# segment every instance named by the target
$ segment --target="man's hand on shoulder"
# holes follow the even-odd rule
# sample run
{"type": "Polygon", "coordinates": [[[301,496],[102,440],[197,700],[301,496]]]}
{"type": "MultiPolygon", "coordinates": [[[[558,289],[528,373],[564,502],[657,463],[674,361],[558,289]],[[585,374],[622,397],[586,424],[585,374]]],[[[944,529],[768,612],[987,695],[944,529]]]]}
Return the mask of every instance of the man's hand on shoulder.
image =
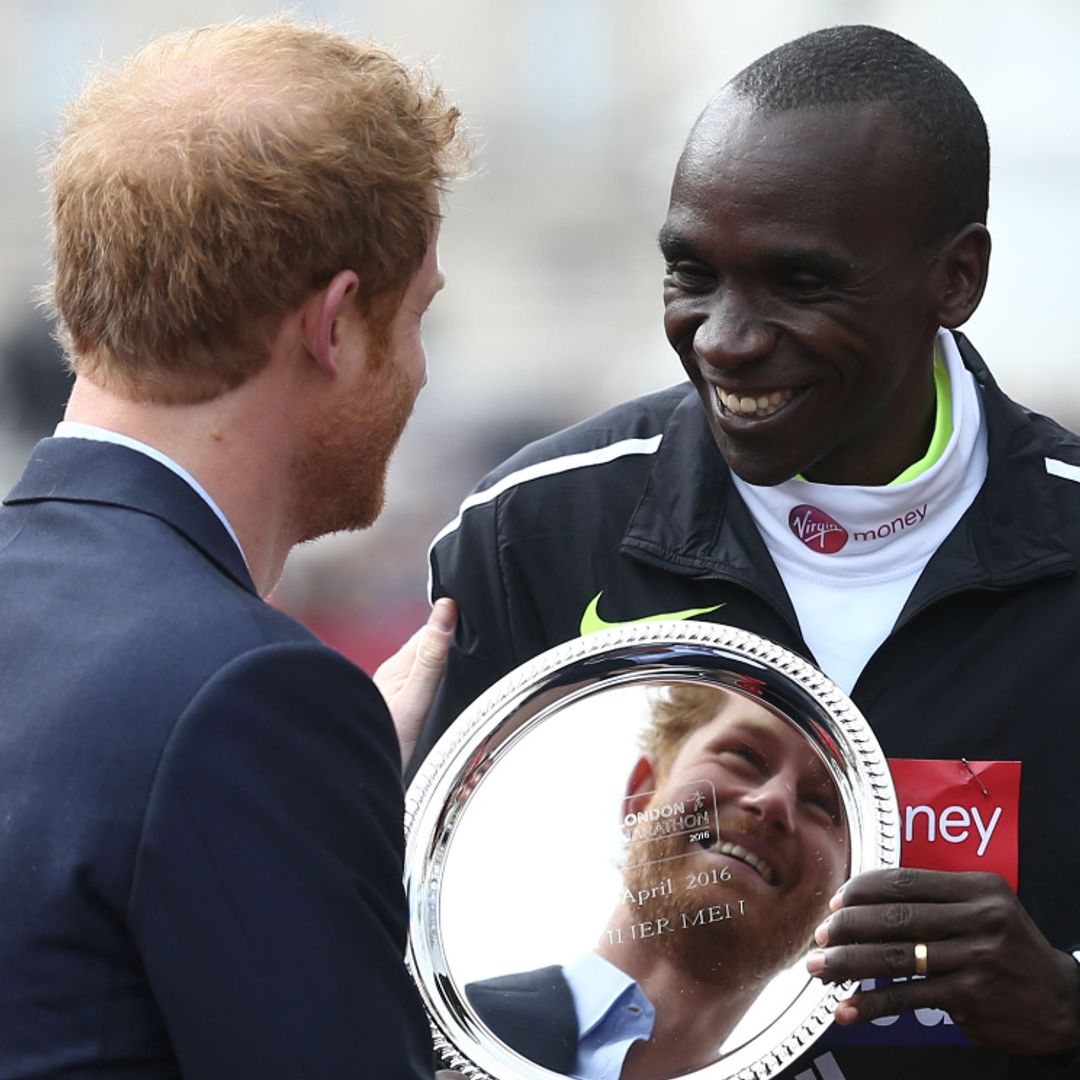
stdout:
{"type": "Polygon", "coordinates": [[[457,618],[457,608],[453,601],[444,597],[436,601],[425,625],[419,628],[401,648],[375,671],[373,679],[388,705],[398,735],[403,763],[409,761],[424,721],[430,709],[443,674],[457,618]]]}
{"type": "Polygon", "coordinates": [[[837,1023],[850,1024],[922,1008],[943,1009],[974,1042],[1015,1053],[1051,1055],[1074,1050],[1080,1045],[1080,973],[1073,958],[1050,945],[1001,876],[985,873],[960,873],[902,868],[862,874],[850,881],[832,901],[833,912],[815,935],[821,948],[810,955],[809,970],[828,982],[874,978],[906,979],[871,991],[858,993],[836,1009],[837,1023]]]}

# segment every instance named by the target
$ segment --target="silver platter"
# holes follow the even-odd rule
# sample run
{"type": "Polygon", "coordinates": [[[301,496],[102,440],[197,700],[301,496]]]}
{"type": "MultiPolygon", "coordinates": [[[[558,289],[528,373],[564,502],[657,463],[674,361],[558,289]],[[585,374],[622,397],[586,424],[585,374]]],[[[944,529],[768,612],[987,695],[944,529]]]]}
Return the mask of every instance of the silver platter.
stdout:
{"type": "Polygon", "coordinates": [[[826,916],[835,886],[858,873],[899,864],[898,812],[888,765],[868,724],[847,696],[807,661],[761,637],[726,626],[688,621],[628,625],[577,639],[547,651],[504,677],[464,712],[439,741],[411,785],[406,799],[406,886],[410,915],[408,963],[426,1005],[443,1065],[473,1080],[535,1080],[576,1073],[573,1067],[550,1068],[546,1049],[528,1050],[515,1031],[522,1027],[529,1046],[556,1038],[554,1014],[541,1004],[515,1019],[511,990],[537,970],[553,973],[558,992],[577,1006],[614,980],[656,1016],[656,1030],[675,1031],[671,1041],[634,1044],[633,1054],[652,1052],[648,1076],[691,1075],[711,1080],[772,1077],[806,1050],[829,1026],[836,1004],[855,991],[855,984],[825,985],[805,973],[810,929],[826,916]]]}

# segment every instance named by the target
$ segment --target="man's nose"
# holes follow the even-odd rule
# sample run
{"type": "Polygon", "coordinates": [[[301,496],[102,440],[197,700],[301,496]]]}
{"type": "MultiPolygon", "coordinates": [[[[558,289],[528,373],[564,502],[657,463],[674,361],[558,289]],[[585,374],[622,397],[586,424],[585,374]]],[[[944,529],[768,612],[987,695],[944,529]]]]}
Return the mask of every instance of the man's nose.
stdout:
{"type": "Polygon", "coordinates": [[[747,789],[740,799],[742,808],[761,817],[763,824],[770,826],[775,825],[787,833],[794,833],[796,825],[796,793],[789,780],[783,773],[776,773],[755,786],[747,789]]]}
{"type": "Polygon", "coordinates": [[[735,288],[723,288],[713,296],[695,332],[693,341],[694,351],[700,360],[714,368],[732,368],[762,358],[770,352],[775,342],[775,332],[764,320],[755,297],[749,293],[735,288]]]}

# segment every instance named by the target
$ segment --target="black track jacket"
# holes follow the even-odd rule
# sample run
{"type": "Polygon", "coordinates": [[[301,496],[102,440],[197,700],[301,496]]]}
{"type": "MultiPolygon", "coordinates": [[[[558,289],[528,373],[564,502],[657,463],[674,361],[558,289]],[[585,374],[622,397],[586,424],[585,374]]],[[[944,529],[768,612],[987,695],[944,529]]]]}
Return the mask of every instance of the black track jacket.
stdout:
{"type": "MultiPolygon", "coordinates": [[[[695,391],[686,383],[624,404],[525,448],[484,479],[432,546],[432,595],[454,597],[462,613],[444,685],[421,737],[414,768],[453,719],[496,679],[540,652],[582,633],[582,616],[596,596],[595,615],[614,624],[660,613],[723,605],[703,618],[751,630],[811,659],[779,574],[713,440],[695,391]]],[[[888,758],[1022,760],[1018,896],[1052,945],[1070,949],[1080,942],[1080,532],[1080,437],[1008,400],[964,335],[956,334],[962,356],[981,386],[989,441],[988,478],[973,504],[929,562],[888,638],[867,663],[850,695],[872,725],[888,758]]],[[[810,1077],[963,1076],[1005,1076],[1003,1058],[980,1051],[924,1047],[917,1058],[843,1046],[810,1077]]],[[[1036,1058],[1009,1062],[1008,1076],[1080,1075],[1080,1068],[1048,1073],[1036,1058]]],[[[786,1076],[810,1068],[829,1036],[786,1076]]]]}

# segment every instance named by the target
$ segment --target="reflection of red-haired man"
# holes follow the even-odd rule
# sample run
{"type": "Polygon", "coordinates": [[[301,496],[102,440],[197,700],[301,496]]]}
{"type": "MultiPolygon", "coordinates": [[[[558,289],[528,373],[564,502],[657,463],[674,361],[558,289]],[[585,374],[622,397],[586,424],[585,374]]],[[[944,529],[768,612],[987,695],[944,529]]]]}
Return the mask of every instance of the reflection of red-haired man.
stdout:
{"type": "Polygon", "coordinates": [[[509,1044],[523,1050],[508,1013],[528,1003],[531,1012],[538,1004],[533,995],[570,990],[577,1026],[573,1069],[562,1067],[579,1077],[666,1078],[709,1063],[772,977],[803,955],[848,867],[848,846],[835,788],[818,755],[791,725],[744,696],[705,687],[675,687],[654,704],[641,755],[630,774],[623,813],[636,820],[625,857],[623,899],[612,915],[595,952],[564,967],[473,984],[468,995],[486,1021],[509,1044]]]}

